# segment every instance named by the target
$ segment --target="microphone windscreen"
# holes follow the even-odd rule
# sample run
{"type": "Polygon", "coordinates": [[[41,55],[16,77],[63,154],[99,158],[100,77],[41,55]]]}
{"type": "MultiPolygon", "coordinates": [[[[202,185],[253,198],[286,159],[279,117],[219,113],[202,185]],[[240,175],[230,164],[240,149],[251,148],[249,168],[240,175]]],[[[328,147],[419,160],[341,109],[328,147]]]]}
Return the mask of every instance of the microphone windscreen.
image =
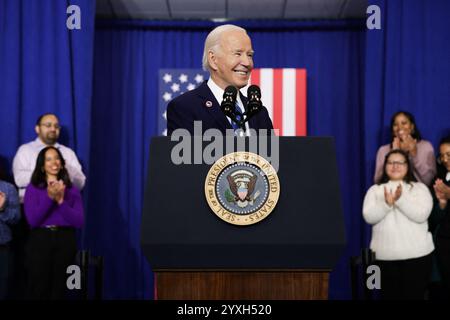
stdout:
{"type": "Polygon", "coordinates": [[[251,98],[251,97],[255,96],[259,98],[261,98],[261,92],[260,88],[256,85],[252,85],[248,87],[247,92],[247,96],[250,100],[251,98]]]}
{"type": "Polygon", "coordinates": [[[225,88],[224,95],[224,99],[226,96],[230,96],[234,98],[237,96],[237,89],[233,86],[229,86],[225,88]]]}

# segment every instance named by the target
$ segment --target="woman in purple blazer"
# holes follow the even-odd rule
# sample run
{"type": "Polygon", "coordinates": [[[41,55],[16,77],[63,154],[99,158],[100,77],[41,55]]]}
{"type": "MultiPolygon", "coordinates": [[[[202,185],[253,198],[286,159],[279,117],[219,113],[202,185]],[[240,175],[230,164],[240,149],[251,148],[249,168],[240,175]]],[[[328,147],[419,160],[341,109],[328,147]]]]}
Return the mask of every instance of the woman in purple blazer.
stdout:
{"type": "Polygon", "coordinates": [[[29,283],[28,293],[30,299],[64,299],[66,290],[67,267],[73,264],[77,249],[75,229],[84,226],[84,213],[81,195],[78,189],[72,185],[67,171],[65,167],[65,162],[59,150],[53,147],[46,147],[39,153],[31,180],[25,192],[24,201],[25,216],[32,230],[30,236],[27,251],[28,255],[29,283]]]}

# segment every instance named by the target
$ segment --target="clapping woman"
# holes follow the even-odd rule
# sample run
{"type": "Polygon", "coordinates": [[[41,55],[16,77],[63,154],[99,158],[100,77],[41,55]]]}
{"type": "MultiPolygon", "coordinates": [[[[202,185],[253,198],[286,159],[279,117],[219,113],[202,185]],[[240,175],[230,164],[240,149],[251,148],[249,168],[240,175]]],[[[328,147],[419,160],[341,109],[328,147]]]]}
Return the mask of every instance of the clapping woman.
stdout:
{"type": "Polygon", "coordinates": [[[31,180],[25,192],[24,203],[25,215],[32,230],[31,231],[27,250],[28,254],[29,278],[29,299],[64,299],[66,287],[67,267],[74,263],[77,248],[75,230],[82,227],[84,222],[84,214],[81,195],[78,189],[72,185],[67,171],[65,167],[65,162],[59,150],[54,147],[46,147],[39,153],[31,180]]]}
{"type": "Polygon", "coordinates": [[[436,225],[435,231],[436,253],[440,275],[442,276],[443,283],[447,293],[447,298],[450,297],[450,136],[447,136],[440,141],[439,149],[438,168],[438,173],[433,186],[436,201],[432,217],[433,224],[436,225]]]}
{"type": "Polygon", "coordinates": [[[374,182],[377,183],[381,178],[383,174],[383,164],[387,153],[392,150],[398,149],[402,150],[408,155],[408,159],[410,163],[413,174],[418,181],[430,186],[436,173],[436,161],[432,144],[429,141],[422,139],[420,132],[415,121],[414,117],[411,113],[404,111],[399,111],[393,115],[390,126],[392,138],[391,143],[381,146],[377,152],[376,163],[376,167],[374,177],[374,182]]]}
{"type": "Polygon", "coordinates": [[[434,249],[432,236],[428,229],[427,220],[431,212],[433,204],[431,193],[425,184],[416,181],[406,152],[398,149],[388,152],[385,158],[382,169],[383,174],[378,184],[373,185],[367,192],[363,206],[363,216],[366,222],[372,225],[372,236],[369,248],[375,252],[377,263],[381,270],[381,297],[386,300],[399,299],[424,299],[424,295],[430,276],[432,264],[431,254],[434,249]]]}

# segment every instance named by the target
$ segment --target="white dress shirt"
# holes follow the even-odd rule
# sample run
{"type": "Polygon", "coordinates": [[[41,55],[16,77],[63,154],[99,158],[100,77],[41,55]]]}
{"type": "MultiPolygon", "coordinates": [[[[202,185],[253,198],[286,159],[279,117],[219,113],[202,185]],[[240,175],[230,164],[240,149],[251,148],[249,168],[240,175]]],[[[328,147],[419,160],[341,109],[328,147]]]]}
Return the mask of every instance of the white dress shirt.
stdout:
{"type": "MultiPolygon", "coordinates": [[[[213,78],[209,78],[207,84],[210,89],[211,90],[219,105],[221,105],[221,103],[223,99],[224,90],[217,85],[212,79],[213,78]]],[[[240,97],[240,92],[238,89],[237,99],[237,103],[242,113],[245,111],[245,107],[244,107],[240,97]]],[[[250,136],[249,126],[249,122],[245,122],[245,130],[246,136],[250,136]]],[[[232,120],[227,116],[228,121],[232,124],[232,120]]]]}
{"type": "MultiPolygon", "coordinates": [[[[38,138],[35,140],[20,146],[13,160],[13,171],[15,183],[19,188],[19,196],[22,203],[26,187],[30,184],[32,174],[34,170],[39,152],[47,146],[38,138]]],[[[72,183],[80,190],[84,187],[86,178],[82,171],[82,168],[74,151],[66,146],[56,143],[54,147],[60,151],[65,161],[65,166],[69,174],[72,183]]]]}

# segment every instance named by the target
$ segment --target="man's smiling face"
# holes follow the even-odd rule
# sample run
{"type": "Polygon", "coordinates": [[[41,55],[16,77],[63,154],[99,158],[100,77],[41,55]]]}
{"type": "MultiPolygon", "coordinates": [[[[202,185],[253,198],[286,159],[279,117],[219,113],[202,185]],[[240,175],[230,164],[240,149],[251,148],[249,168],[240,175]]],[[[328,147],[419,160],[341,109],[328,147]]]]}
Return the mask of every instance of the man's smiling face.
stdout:
{"type": "Polygon", "coordinates": [[[213,63],[211,65],[212,69],[211,75],[216,84],[223,89],[230,85],[231,85],[239,89],[246,86],[250,77],[250,74],[253,68],[253,52],[251,41],[249,37],[246,33],[239,31],[228,31],[221,36],[220,43],[218,50],[213,54],[211,59],[213,63]]]}

